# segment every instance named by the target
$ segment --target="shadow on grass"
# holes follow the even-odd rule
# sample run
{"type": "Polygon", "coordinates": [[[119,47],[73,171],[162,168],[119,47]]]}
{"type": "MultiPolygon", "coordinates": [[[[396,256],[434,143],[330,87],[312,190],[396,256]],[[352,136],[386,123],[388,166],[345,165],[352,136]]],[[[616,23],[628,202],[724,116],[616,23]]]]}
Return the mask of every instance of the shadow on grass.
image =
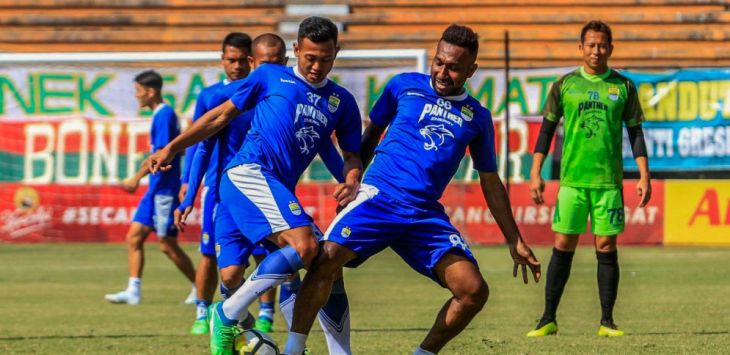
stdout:
{"type": "Polygon", "coordinates": [[[685,335],[730,335],[730,331],[698,331],[694,332],[632,332],[626,335],[685,335]]]}
{"type": "Polygon", "coordinates": [[[71,339],[113,339],[136,338],[143,338],[166,337],[176,336],[177,335],[165,334],[141,334],[139,335],[60,335],[38,336],[27,336],[5,337],[0,337],[0,341],[16,341],[39,340],[71,339]]]}

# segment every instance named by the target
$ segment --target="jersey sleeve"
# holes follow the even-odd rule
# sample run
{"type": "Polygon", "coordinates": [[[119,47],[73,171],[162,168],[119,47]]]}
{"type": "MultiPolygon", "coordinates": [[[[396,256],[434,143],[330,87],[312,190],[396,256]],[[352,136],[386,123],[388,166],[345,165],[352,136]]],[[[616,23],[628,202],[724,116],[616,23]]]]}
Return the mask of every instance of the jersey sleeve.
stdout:
{"type": "MultiPolygon", "coordinates": [[[[190,175],[190,169],[193,162],[193,158],[197,149],[198,144],[194,144],[185,150],[185,154],[184,161],[182,169],[181,182],[184,183],[188,183],[189,173],[190,175]]],[[[207,112],[208,108],[206,104],[206,97],[204,96],[205,90],[198,95],[194,112],[192,119],[193,123],[200,117],[207,112]]]]}
{"type": "Polygon", "coordinates": [[[335,131],[339,146],[341,150],[349,152],[360,152],[362,133],[362,122],[359,108],[353,97],[347,92],[347,103],[343,109],[343,116],[338,122],[335,131]]]}
{"type": "Polygon", "coordinates": [[[485,122],[482,132],[470,142],[469,147],[474,169],[483,172],[496,172],[497,168],[495,144],[495,134],[491,116],[488,110],[484,110],[482,115],[479,119],[485,122]]]}
{"type": "Polygon", "coordinates": [[[342,158],[333,143],[331,139],[325,138],[320,146],[318,153],[325,165],[332,175],[337,181],[341,183],[345,180],[343,175],[344,163],[342,158]]]}
{"type": "MultiPolygon", "coordinates": [[[[261,67],[251,73],[248,77],[241,79],[242,83],[232,95],[230,99],[235,106],[241,111],[247,111],[253,108],[262,97],[266,90],[266,73],[268,72],[265,67],[261,67]]],[[[220,91],[220,96],[224,97],[232,93],[228,93],[225,89],[220,91]]]]}
{"type": "Polygon", "coordinates": [[[207,138],[195,145],[196,147],[189,171],[188,182],[188,188],[185,196],[178,209],[182,211],[193,204],[207,167],[210,161],[211,154],[215,143],[215,136],[207,138]]]}
{"type": "Polygon", "coordinates": [[[623,111],[623,120],[627,127],[632,127],[636,126],[640,124],[644,121],[644,116],[643,111],[641,107],[639,98],[638,97],[638,93],[635,86],[631,80],[626,79],[627,93],[627,99],[626,104],[623,111]]]}
{"type": "Polygon", "coordinates": [[[563,108],[561,100],[561,93],[563,80],[561,79],[553,83],[543,108],[543,117],[549,120],[554,122],[558,122],[563,115],[563,108]]]}
{"type": "Polygon", "coordinates": [[[387,127],[395,115],[397,110],[397,82],[398,78],[397,76],[388,81],[382,93],[375,103],[369,114],[371,121],[377,126],[382,128],[387,127]]]}
{"type": "Polygon", "coordinates": [[[173,111],[171,109],[167,110],[163,110],[153,118],[152,141],[153,150],[156,151],[164,147],[178,135],[179,131],[177,117],[173,111]]]}

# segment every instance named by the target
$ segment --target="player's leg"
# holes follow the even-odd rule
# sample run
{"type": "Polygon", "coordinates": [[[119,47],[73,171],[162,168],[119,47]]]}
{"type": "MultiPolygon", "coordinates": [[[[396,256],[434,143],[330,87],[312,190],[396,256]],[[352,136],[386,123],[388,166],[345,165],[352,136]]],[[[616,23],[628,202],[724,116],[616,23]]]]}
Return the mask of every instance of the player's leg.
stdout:
{"type": "Polygon", "coordinates": [[[574,253],[578,243],[579,235],[586,230],[590,204],[586,191],[583,189],[561,186],[558,195],[552,228],[555,233],[555,242],[548,268],[545,287],[545,305],[543,314],[534,330],[528,332],[527,336],[532,337],[556,334],[558,330],[556,316],[557,310],[566,284],[570,275],[574,253]]]}
{"type": "Polygon", "coordinates": [[[215,232],[214,223],[216,207],[217,204],[215,200],[216,196],[208,187],[204,187],[201,196],[203,214],[202,219],[202,226],[199,250],[201,257],[196,272],[195,282],[197,290],[196,299],[196,313],[195,320],[191,329],[191,334],[201,335],[209,333],[208,310],[212,302],[218,282],[218,276],[215,252],[215,232]]]}
{"type": "Polygon", "coordinates": [[[152,230],[154,210],[153,194],[147,192],[140,200],[131,224],[125,237],[127,247],[128,267],[129,279],[127,288],[123,291],[112,294],[105,295],[105,299],[113,303],[125,303],[134,305],[139,303],[141,299],[141,280],[144,264],[144,242],[146,238],[152,230]]]}
{"type": "Polygon", "coordinates": [[[624,332],[619,330],[613,319],[613,309],[617,298],[620,273],[617,252],[617,235],[623,231],[625,226],[622,192],[620,189],[592,189],[590,193],[593,207],[591,211],[592,228],[595,238],[596,255],[598,263],[597,278],[602,314],[598,333],[602,336],[622,336],[624,332]]]}
{"type": "Polygon", "coordinates": [[[472,260],[462,255],[447,253],[441,259],[434,268],[434,273],[445,287],[451,291],[453,296],[442,307],[431,329],[415,354],[436,354],[452,339],[460,333],[483,307],[488,299],[489,290],[476,265],[472,260]]]}
{"type": "Polygon", "coordinates": [[[327,335],[329,351],[333,354],[350,354],[349,333],[349,308],[341,276],[342,265],[346,265],[354,267],[365,261],[368,257],[377,253],[387,247],[390,237],[399,233],[389,233],[388,227],[403,221],[397,220],[397,214],[388,208],[387,201],[381,201],[377,189],[363,184],[355,200],[339,213],[325,234],[321,252],[307,273],[297,296],[301,301],[295,304],[294,318],[284,352],[288,354],[299,354],[303,351],[305,342],[314,321],[319,313],[327,335]]]}
{"type": "MultiPolygon", "coordinates": [[[[259,297],[259,312],[256,320],[254,329],[258,330],[265,333],[270,333],[273,329],[273,324],[275,311],[276,293],[276,287],[270,290],[259,297]]],[[[255,246],[252,254],[257,266],[260,264],[268,253],[265,247],[259,244],[255,246]]]]}

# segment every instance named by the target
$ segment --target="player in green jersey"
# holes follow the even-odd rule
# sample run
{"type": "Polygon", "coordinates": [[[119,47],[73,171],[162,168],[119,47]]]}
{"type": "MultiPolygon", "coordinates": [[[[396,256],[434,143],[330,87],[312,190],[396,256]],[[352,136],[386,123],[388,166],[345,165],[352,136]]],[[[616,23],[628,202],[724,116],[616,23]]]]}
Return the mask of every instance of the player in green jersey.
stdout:
{"type": "Polygon", "coordinates": [[[527,336],[543,336],[557,333],[556,311],[564,288],[569,277],[572,260],[580,234],[586,231],[588,216],[591,221],[591,230],[595,237],[595,245],[598,262],[598,283],[602,315],[598,334],[602,336],[619,336],[624,334],[613,321],[613,310],[618,291],[619,273],[616,244],[616,236],[624,230],[622,142],[622,126],[626,125],[633,154],[641,176],[635,190],[641,199],[639,207],[645,206],[652,196],[645,142],[641,126],[643,115],[635,86],[630,80],[608,67],[608,60],[613,50],[611,30],[604,22],[591,21],[582,28],[580,48],[584,62],[581,67],[561,78],[553,84],[543,110],[544,119],[536,146],[531,172],[530,193],[536,204],[543,204],[544,181],[540,173],[558,122],[563,116],[564,136],[561,164],[560,186],[552,226],[555,236],[554,247],[547,274],[544,313],[537,326],[527,336]]]}

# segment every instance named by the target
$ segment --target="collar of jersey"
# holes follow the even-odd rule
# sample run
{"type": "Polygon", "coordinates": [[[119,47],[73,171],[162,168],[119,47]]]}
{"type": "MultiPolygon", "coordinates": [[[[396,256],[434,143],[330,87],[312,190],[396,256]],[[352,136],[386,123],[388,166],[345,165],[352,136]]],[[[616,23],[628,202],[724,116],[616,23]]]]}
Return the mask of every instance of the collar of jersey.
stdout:
{"type": "Polygon", "coordinates": [[[292,69],[296,77],[297,77],[311,87],[316,88],[314,89],[319,89],[327,85],[327,84],[329,80],[330,79],[326,78],[319,83],[314,84],[306,80],[306,79],[299,71],[298,67],[292,67],[292,69]]]}
{"type": "Polygon", "coordinates": [[[611,67],[607,68],[606,72],[602,74],[598,75],[590,74],[586,72],[583,66],[582,65],[579,69],[581,76],[590,81],[595,82],[602,81],[606,79],[611,73],[611,67]]]}
{"type": "Polygon", "coordinates": [[[162,102],[161,103],[157,105],[153,111],[153,116],[155,115],[166,106],[166,103],[162,102]]]}
{"type": "Polygon", "coordinates": [[[429,85],[433,92],[438,96],[448,100],[455,101],[462,101],[466,99],[468,95],[466,88],[461,94],[460,94],[452,96],[442,96],[435,91],[432,84],[433,84],[431,79],[429,75],[428,79],[429,85]]]}

